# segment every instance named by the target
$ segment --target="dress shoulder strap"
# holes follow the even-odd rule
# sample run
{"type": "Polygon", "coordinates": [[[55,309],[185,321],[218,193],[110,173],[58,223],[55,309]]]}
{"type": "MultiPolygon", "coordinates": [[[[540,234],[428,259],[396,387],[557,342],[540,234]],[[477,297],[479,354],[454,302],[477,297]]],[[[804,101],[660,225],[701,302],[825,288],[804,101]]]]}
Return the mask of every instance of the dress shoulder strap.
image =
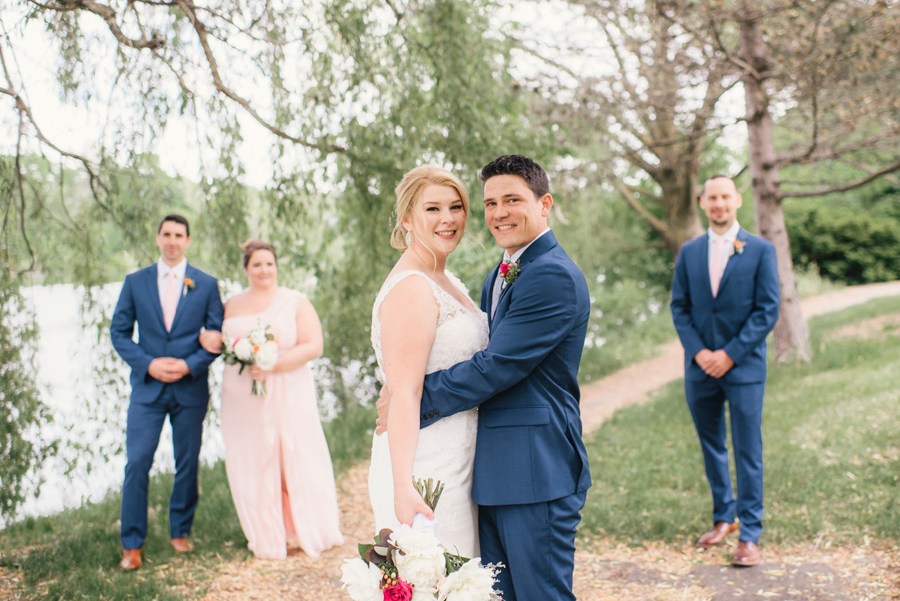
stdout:
{"type": "Polygon", "coordinates": [[[462,281],[449,270],[445,270],[445,273],[450,281],[468,297],[470,296],[468,289],[462,281]]]}
{"type": "Polygon", "coordinates": [[[301,301],[306,298],[306,295],[296,290],[280,287],[265,313],[274,314],[286,309],[295,314],[301,301]]]}
{"type": "Polygon", "coordinates": [[[417,276],[425,278],[429,282],[436,301],[441,306],[438,294],[439,286],[423,272],[416,270],[402,270],[390,275],[384,283],[376,297],[372,311],[371,342],[376,355],[376,359],[380,367],[382,362],[381,347],[381,325],[379,317],[379,309],[384,300],[398,283],[411,276],[417,276]]]}
{"type": "Polygon", "coordinates": [[[408,277],[413,276],[419,276],[425,279],[431,287],[434,294],[438,293],[434,288],[438,288],[437,284],[423,272],[416,270],[403,270],[390,275],[383,285],[376,297],[373,307],[373,322],[378,319],[378,314],[380,306],[396,285],[408,277]]]}

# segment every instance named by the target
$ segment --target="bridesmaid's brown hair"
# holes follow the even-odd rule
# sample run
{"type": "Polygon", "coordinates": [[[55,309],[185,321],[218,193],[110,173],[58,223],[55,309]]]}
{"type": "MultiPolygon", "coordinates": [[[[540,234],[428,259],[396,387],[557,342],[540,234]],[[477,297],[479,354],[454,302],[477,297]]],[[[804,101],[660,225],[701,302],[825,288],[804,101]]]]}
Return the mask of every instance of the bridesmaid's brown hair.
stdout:
{"type": "Polygon", "coordinates": [[[277,263],[277,254],[274,248],[271,244],[255,239],[249,239],[240,246],[243,252],[243,267],[246,269],[253,253],[259,250],[266,250],[272,253],[277,263]]]}

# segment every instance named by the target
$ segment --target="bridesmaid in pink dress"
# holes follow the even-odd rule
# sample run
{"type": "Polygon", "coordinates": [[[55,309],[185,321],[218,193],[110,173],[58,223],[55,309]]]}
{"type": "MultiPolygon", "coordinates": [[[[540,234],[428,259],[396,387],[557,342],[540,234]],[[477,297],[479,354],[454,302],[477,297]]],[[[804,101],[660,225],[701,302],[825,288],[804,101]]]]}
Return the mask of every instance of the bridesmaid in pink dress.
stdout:
{"type": "Polygon", "coordinates": [[[324,550],[343,543],[332,464],[319,416],[313,378],[307,363],[322,354],[322,335],[320,322],[314,308],[304,295],[296,291],[278,287],[276,258],[273,246],[255,239],[243,244],[243,262],[250,287],[229,299],[225,306],[224,332],[234,338],[246,336],[259,325],[270,325],[281,350],[276,367],[267,372],[253,365],[239,374],[239,365],[225,366],[222,394],[221,425],[226,448],[226,470],[238,516],[250,548],[258,558],[285,559],[288,544],[298,544],[308,556],[317,556],[324,550]],[[252,379],[265,380],[267,396],[251,395],[252,379]]]}

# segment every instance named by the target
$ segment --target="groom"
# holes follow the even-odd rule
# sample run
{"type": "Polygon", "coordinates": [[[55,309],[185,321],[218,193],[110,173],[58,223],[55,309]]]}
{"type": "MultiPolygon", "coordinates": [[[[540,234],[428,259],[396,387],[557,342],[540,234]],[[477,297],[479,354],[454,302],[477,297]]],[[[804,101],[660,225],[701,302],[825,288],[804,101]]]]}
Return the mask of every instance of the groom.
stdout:
{"type": "Polygon", "coordinates": [[[575,600],[572,590],[576,530],[591,482],[582,433],[577,376],[590,310],[590,299],[584,276],[557,241],[546,222],[553,202],[546,173],[537,163],[523,156],[502,156],[483,168],[485,220],[497,242],[505,250],[503,263],[489,274],[482,289],[481,308],[489,315],[490,339],[488,347],[468,361],[425,377],[421,408],[421,427],[458,412],[480,405],[472,497],[479,506],[479,531],[482,561],[508,566],[499,572],[497,589],[502,590],[505,601],[575,600]]]}
{"type": "Polygon", "coordinates": [[[187,264],[184,254],[191,241],[188,221],[179,215],[167,215],[160,224],[156,239],[161,255],[155,264],[129,275],[125,279],[110,327],[112,342],[117,352],[131,368],[132,391],[127,417],[126,448],[127,453],[121,515],[121,536],[124,552],[120,566],[126,570],[138,569],[142,565],[141,550],[147,531],[148,479],[164,420],[168,414],[172,429],[176,471],[169,509],[171,544],[179,554],[194,548],[188,538],[198,497],[197,473],[203,423],[209,399],[207,372],[209,365],[217,356],[202,349],[197,338],[201,328],[221,330],[223,310],[216,279],[187,264]],[[136,322],[139,330],[139,341],[132,340],[136,322]]]}

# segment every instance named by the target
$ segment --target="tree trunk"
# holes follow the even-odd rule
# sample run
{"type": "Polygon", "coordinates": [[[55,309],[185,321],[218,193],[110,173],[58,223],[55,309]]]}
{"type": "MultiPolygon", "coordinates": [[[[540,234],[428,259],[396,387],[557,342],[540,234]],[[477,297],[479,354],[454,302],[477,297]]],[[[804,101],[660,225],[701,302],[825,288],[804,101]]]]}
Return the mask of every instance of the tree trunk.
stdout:
{"type": "Polygon", "coordinates": [[[666,215],[665,219],[667,230],[664,237],[673,257],[677,257],[681,245],[703,233],[702,225],[699,215],[699,206],[695,197],[697,188],[697,181],[699,174],[699,165],[692,162],[682,165],[678,169],[668,168],[662,168],[657,181],[662,189],[662,196],[666,215]]]}
{"type": "MultiPolygon", "coordinates": [[[[774,330],[775,359],[779,362],[794,360],[809,361],[812,355],[808,328],[802,314],[794,277],[790,248],[781,202],[778,170],[776,166],[771,117],[768,111],[768,97],[764,88],[764,84],[768,69],[768,62],[756,19],[751,17],[741,21],[741,54],[744,61],[754,68],[745,70],[742,77],[745,93],[750,152],[750,168],[757,225],[760,234],[775,245],[777,254],[777,266],[780,282],[781,302],[779,319],[774,330]]],[[[744,13],[751,14],[751,8],[744,13]]]]}

